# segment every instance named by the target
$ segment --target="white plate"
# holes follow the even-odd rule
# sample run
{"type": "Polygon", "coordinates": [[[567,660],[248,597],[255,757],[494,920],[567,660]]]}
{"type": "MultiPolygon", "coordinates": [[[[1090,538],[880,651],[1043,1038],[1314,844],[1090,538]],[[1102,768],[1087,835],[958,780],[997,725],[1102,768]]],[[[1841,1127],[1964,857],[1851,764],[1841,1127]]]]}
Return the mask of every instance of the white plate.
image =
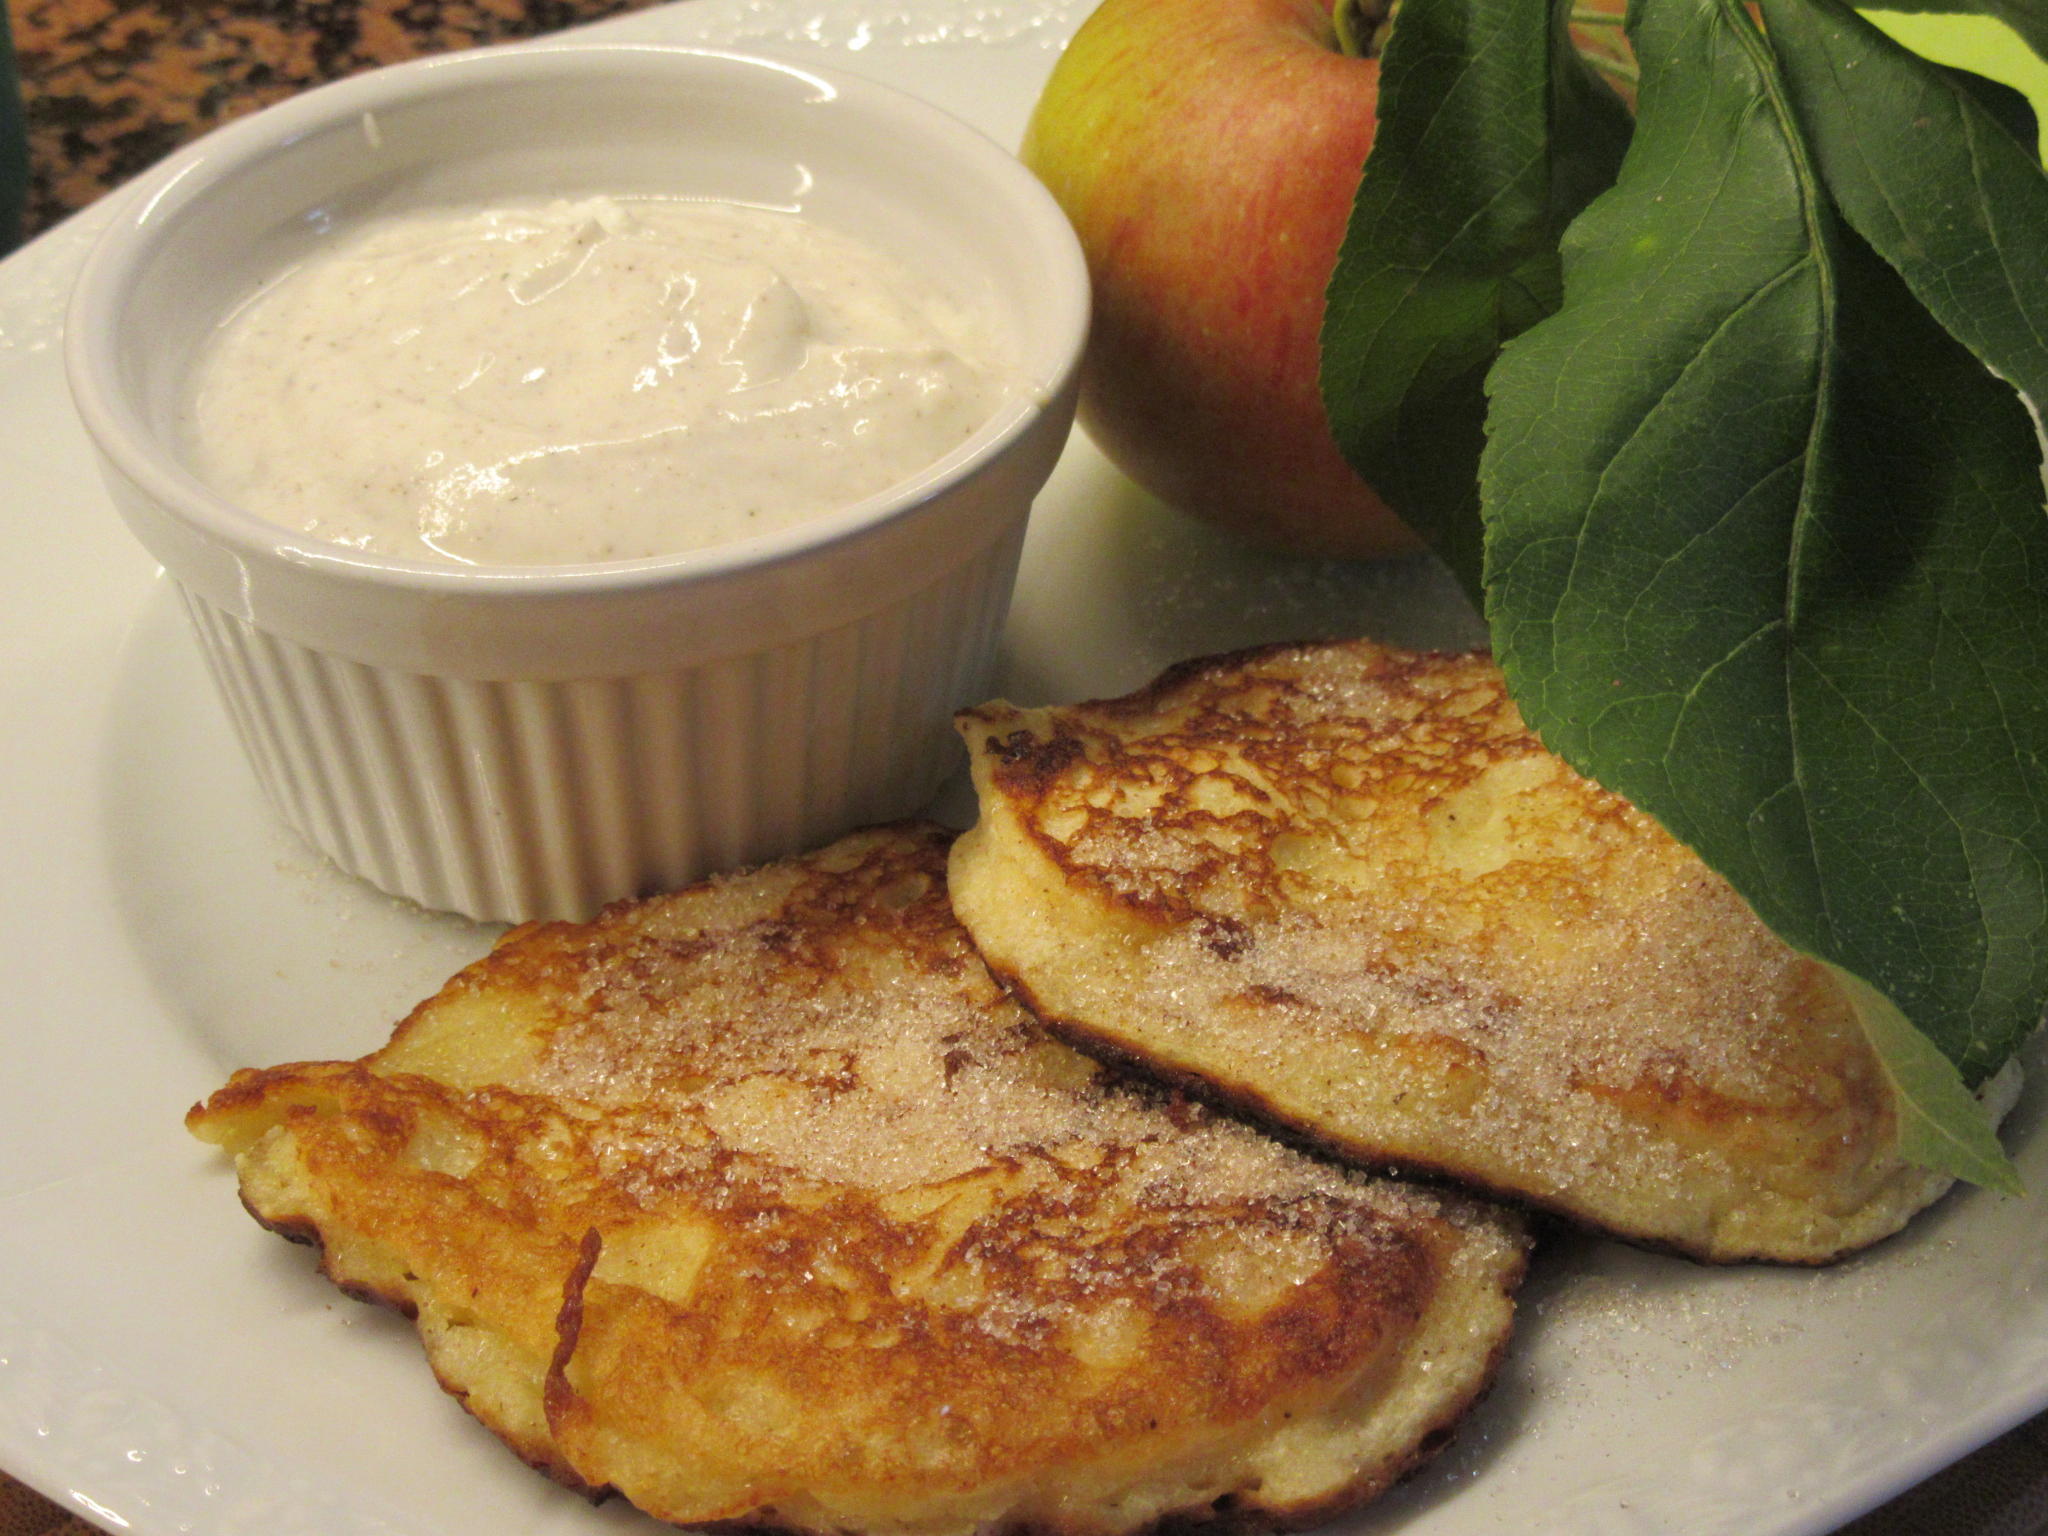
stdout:
{"type": "MultiPolygon", "coordinates": [[[[66,285],[103,213],[88,212],[0,265],[0,1022],[0,1465],[102,1524],[151,1536],[181,1531],[479,1536],[656,1529],[619,1504],[595,1510],[522,1469],[430,1382],[407,1324],[338,1297],[297,1250],[258,1230],[238,1208],[225,1166],[182,1132],[180,1112],[238,1065],[367,1051],[405,1007],[486,946],[486,931],[402,906],[332,872],[263,811],[166,589],[104,502],[64,389],[54,344],[66,285]]],[[[1497,1388],[1444,1460],[1349,1525],[1352,1533],[1627,1532],[1793,1536],[1830,1529],[2048,1403],[2048,1204],[1967,1193],[1926,1214],[1903,1239],[1829,1272],[1713,1271],[1588,1241],[1547,1254],[1526,1293],[1520,1342],[1497,1388]]],[[[1252,556],[1152,506],[1078,440],[1041,503],[1008,640],[1005,689],[1026,701],[1120,692],[1180,657],[1264,639],[1367,631],[1404,643],[1469,643],[1472,619],[1429,565],[1342,569],[1252,556]]],[[[857,11],[844,0],[696,0],[605,24],[611,36],[712,42],[844,64],[921,93],[1013,143],[1059,44],[1088,0],[894,0],[857,11]]],[[[2030,1091],[2012,1120],[2012,1141],[2033,1187],[2048,1187],[2041,1094],[2030,1091]]]]}

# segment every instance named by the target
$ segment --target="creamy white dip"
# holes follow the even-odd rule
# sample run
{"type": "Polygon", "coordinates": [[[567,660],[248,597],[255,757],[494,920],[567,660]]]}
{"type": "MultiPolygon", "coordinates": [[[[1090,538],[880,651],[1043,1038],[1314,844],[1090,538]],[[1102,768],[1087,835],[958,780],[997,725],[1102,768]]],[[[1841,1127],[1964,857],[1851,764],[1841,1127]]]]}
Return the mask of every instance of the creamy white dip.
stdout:
{"type": "Polygon", "coordinates": [[[374,226],[286,272],[225,322],[198,362],[186,425],[188,452],[201,479],[252,512],[325,540],[383,554],[484,563],[583,563],[679,553],[786,527],[891,487],[939,459],[991,418],[1008,387],[995,342],[970,314],[881,252],[795,216],[721,204],[597,199],[482,212],[428,213],[374,226]]]}

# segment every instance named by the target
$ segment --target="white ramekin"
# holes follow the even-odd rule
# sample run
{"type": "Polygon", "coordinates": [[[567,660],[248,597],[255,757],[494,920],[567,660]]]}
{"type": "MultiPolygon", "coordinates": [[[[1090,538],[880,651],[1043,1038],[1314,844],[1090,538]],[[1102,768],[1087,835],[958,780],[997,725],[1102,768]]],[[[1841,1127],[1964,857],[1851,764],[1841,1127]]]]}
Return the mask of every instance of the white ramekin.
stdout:
{"type": "Polygon", "coordinates": [[[68,314],[65,364],[117,509],[176,581],[255,773],[285,819],[347,870],[425,905],[494,920],[586,915],[600,903],[815,845],[854,825],[910,813],[929,799],[953,761],[949,714],[985,690],[1030,505],[1067,437],[1087,316],[1086,271],[1067,221],[1013,156],[934,108],[855,77],[699,49],[566,44],[482,50],[378,71],[310,92],[202,138],[138,182],[85,265],[68,314]],[[578,567],[469,567],[369,556],[267,523],[208,490],[179,459],[176,419],[199,346],[234,305],[338,230],[396,211],[600,193],[705,197],[793,209],[887,249],[994,320],[1030,387],[975,435],[911,482],[795,529],[684,556],[578,567]]]}

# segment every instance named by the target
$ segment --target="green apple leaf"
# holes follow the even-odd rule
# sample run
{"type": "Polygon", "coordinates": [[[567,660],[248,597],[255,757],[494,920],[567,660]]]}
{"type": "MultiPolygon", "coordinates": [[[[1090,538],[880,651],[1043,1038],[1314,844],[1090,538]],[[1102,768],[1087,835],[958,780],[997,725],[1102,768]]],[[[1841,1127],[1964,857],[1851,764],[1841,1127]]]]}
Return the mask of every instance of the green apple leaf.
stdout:
{"type": "Polygon", "coordinates": [[[1613,179],[1630,132],[1627,110],[1576,55],[1564,30],[1563,13],[1535,0],[1404,0],[1382,54],[1378,129],[1331,282],[1322,337],[1322,391],[1337,439],[1352,465],[1433,545],[1477,597],[1481,554],[1477,475],[1486,409],[1483,382],[1502,342],[1554,310],[1561,294],[1557,240],[1572,216],[1613,179]]]}
{"type": "Polygon", "coordinates": [[[1965,1088],[1948,1059],[1887,998],[1859,978],[1834,967],[1834,973],[1851,999],[1865,1036],[1871,1042],[1900,1107],[1899,1150],[1902,1157],[1921,1166],[1943,1168],[1971,1182],[2009,1195],[2025,1192],[2016,1172],[1997,1142],[1992,1119],[1985,1106],[1965,1088]]]}
{"type": "Polygon", "coordinates": [[[1724,875],[1786,941],[1871,984],[1937,1048],[1910,1061],[1872,1032],[1927,1124],[1914,1145],[1965,1177],[2000,1155],[1982,1116],[1958,1116],[1962,1088],[2000,1066],[2048,1004],[2048,528],[2034,426],[2022,403],[1923,311],[1895,273],[1835,219],[1764,37],[1739,0],[1636,0],[1632,35],[1643,72],[1635,134],[1618,181],[1566,234],[1564,307],[1508,346],[1490,379],[1489,442],[1482,466],[1489,618],[1497,651],[1523,713],[1560,756],[1653,815],[1724,875]],[[1937,1061],[1958,1080],[1929,1087],[1937,1061]]]}
{"type": "Polygon", "coordinates": [[[1929,67],[1939,72],[1957,90],[1974,97],[1981,108],[2018,143],[2029,148],[2030,154],[2039,142],[2040,124],[2032,103],[2025,93],[2013,87],[1967,70],[1926,61],[1929,67]]]}
{"type": "Polygon", "coordinates": [[[2018,35],[2037,56],[2048,60],[2048,9],[2038,0],[1882,0],[1882,4],[1869,9],[1906,13],[1985,16],[2001,22],[2018,35]]]}
{"type": "Polygon", "coordinates": [[[2048,409],[2048,187],[2031,126],[2017,139],[1974,89],[1895,43],[1837,0],[1763,0],[1762,13],[1794,107],[1831,198],[1849,224],[1901,274],[1917,299],[1982,361],[2039,405],[2048,409]]]}

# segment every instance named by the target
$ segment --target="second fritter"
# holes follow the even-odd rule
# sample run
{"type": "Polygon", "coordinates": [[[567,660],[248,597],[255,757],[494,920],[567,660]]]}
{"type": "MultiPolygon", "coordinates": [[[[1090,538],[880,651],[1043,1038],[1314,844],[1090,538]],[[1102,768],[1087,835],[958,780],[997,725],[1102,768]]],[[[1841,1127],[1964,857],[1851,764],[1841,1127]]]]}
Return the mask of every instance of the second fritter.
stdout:
{"type": "Polygon", "coordinates": [[[1444,1174],[1625,1237],[1715,1260],[1823,1261],[1893,1232],[1948,1185],[1898,1158],[1895,1099],[1843,990],[1825,969],[1777,940],[1726,884],[1650,819],[1548,753],[1520,719],[1497,669],[1485,655],[1412,655],[1365,642],[1275,647],[1184,664],[1133,696],[1050,710],[991,705],[963,714],[982,818],[955,848],[954,905],[989,962],[1054,1028],[1087,1047],[1200,1089],[1362,1164],[1444,1174]]]}

